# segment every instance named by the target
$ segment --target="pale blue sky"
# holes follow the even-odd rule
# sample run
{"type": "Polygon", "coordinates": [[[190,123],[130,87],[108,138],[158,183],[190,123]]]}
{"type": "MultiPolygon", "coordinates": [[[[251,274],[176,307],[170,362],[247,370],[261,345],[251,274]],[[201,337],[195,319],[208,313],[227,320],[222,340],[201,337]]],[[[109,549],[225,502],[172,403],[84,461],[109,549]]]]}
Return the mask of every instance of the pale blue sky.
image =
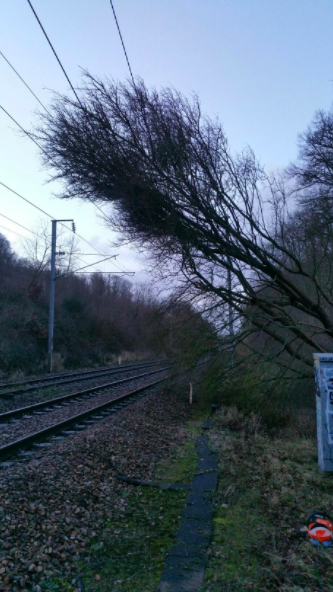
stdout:
{"type": "MultiPolygon", "coordinates": [[[[297,134],[308,125],[316,109],[331,107],[333,83],[333,0],[113,0],[134,74],[142,76],[147,84],[159,87],[170,85],[188,95],[194,91],[199,94],[203,108],[209,115],[218,115],[223,123],[232,148],[239,151],[248,143],[262,162],[270,167],[285,167],[296,155],[297,134]]],[[[79,85],[80,65],[94,74],[110,76],[123,81],[129,74],[108,0],[31,0],[73,83],[79,85]]],[[[79,232],[96,244],[105,246],[110,235],[100,222],[93,207],[76,202],[61,202],[50,197],[56,186],[45,185],[46,173],[42,170],[35,146],[12,131],[13,125],[0,111],[0,179],[57,217],[75,218],[79,232]]],[[[32,13],[26,0],[0,0],[0,48],[43,102],[48,103],[51,89],[64,92],[68,85],[32,13]]],[[[0,56],[0,103],[24,126],[29,127],[37,103],[0,56]]],[[[39,217],[36,211],[0,187],[0,212],[31,228],[39,217]]],[[[125,249],[119,258],[129,269],[140,269],[140,263],[125,249]]],[[[19,232],[25,233],[0,217],[0,223],[19,232]]],[[[19,239],[4,230],[9,239],[19,248],[19,239]]]]}

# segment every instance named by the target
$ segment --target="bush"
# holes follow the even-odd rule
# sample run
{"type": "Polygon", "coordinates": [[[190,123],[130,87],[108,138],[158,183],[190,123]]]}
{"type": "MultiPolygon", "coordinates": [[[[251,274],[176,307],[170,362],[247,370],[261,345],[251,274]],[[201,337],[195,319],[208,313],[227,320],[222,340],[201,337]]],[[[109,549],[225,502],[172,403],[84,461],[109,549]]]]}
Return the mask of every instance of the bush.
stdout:
{"type": "Polygon", "coordinates": [[[234,406],[247,416],[252,413],[259,414],[268,428],[280,428],[292,424],[300,415],[304,416],[313,415],[315,402],[313,381],[298,380],[292,381],[280,380],[272,375],[274,368],[268,369],[264,366],[257,365],[254,370],[243,366],[241,372],[225,373],[226,367],[221,360],[214,360],[206,369],[203,375],[200,397],[198,403],[200,407],[207,407],[213,403],[220,405],[234,406]]]}

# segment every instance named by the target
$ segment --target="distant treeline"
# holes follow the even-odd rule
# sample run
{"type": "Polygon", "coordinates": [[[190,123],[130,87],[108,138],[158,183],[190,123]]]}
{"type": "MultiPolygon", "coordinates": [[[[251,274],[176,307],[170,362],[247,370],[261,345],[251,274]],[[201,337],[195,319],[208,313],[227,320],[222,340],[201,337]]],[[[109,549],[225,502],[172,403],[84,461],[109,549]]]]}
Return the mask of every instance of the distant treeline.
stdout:
{"type": "MultiPolygon", "coordinates": [[[[159,355],[163,354],[165,347],[164,315],[148,287],[144,285],[133,284],[123,277],[98,274],[86,276],[71,273],[56,280],[56,301],[54,343],[56,369],[105,364],[121,353],[126,352],[130,356],[159,355]]],[[[31,260],[18,257],[11,248],[10,244],[4,236],[0,234],[0,371],[2,375],[19,371],[28,373],[45,370],[47,354],[49,273],[48,265],[42,266],[31,260]]]]}

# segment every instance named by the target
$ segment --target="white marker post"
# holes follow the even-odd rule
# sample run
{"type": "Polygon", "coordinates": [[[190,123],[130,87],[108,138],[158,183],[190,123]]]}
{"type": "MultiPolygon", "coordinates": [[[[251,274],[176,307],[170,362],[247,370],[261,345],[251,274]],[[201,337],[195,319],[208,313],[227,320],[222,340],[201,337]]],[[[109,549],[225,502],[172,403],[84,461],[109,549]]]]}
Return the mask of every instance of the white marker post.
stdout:
{"type": "Polygon", "coordinates": [[[314,358],[316,387],[316,404],[317,426],[318,456],[318,463],[323,472],[333,472],[333,354],[313,354],[314,358]]]}

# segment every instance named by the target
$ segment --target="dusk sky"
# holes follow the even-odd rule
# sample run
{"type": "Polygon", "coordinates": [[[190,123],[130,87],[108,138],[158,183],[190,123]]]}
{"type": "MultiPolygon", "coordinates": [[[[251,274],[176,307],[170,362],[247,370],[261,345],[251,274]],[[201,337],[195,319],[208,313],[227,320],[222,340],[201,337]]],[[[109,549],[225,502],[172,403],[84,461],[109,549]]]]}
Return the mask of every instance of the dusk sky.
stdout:
{"type": "MultiPolygon", "coordinates": [[[[233,150],[239,151],[246,145],[250,145],[262,163],[270,168],[286,166],[297,155],[297,135],[307,127],[317,109],[327,109],[331,107],[333,84],[333,2],[328,0],[113,0],[134,74],[142,77],[148,86],[171,86],[188,96],[193,92],[198,93],[204,111],[213,116],[218,115],[223,124],[233,150]]],[[[90,73],[123,81],[129,74],[111,9],[109,0],[31,0],[73,84],[80,86],[80,67],[88,69],[90,73]]],[[[43,171],[36,147],[16,132],[14,124],[0,110],[0,180],[58,218],[74,218],[79,232],[91,242],[109,252],[110,231],[104,227],[95,208],[79,201],[64,202],[51,196],[58,188],[56,183],[46,184],[47,172],[43,171]]],[[[0,7],[0,49],[46,106],[51,101],[52,91],[68,92],[68,84],[45,39],[26,0],[2,0],[0,7]]],[[[0,103],[25,128],[31,127],[38,104],[0,55],[0,103]]],[[[42,215],[0,186],[0,212],[29,228],[34,228],[42,215]]],[[[130,251],[120,249],[119,261],[128,269],[140,271],[141,264],[130,251]]],[[[0,216],[0,225],[27,236],[26,232],[0,216]]],[[[17,251],[20,247],[20,238],[0,227],[17,251]]],[[[105,264],[104,270],[116,270],[111,264],[105,264]]],[[[139,271],[136,278],[145,277],[139,271]]]]}

